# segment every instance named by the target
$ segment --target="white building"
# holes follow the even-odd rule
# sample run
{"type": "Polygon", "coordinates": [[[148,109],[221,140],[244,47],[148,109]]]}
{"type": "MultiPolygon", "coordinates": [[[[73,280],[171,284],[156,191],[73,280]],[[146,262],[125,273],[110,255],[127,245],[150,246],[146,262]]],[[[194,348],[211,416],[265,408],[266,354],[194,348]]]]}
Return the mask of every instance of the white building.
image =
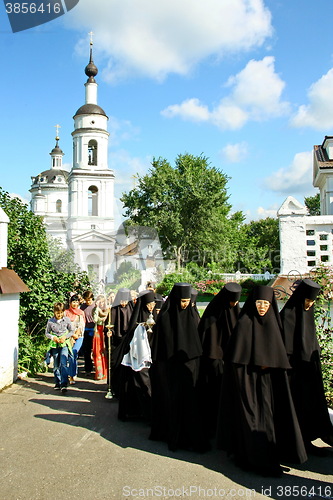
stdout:
{"type": "Polygon", "coordinates": [[[85,102],[74,114],[73,147],[73,163],[70,172],[65,171],[62,166],[63,151],[59,148],[59,138],[57,133],[55,147],[51,152],[51,164],[49,169],[32,178],[31,195],[31,210],[36,214],[43,216],[47,231],[52,237],[60,238],[64,246],[74,251],[76,261],[84,271],[93,272],[98,281],[103,280],[110,275],[114,254],[115,239],[114,234],[114,172],[108,168],[108,142],[109,134],[107,130],[108,117],[97,101],[97,85],[95,77],[99,71],[93,61],[91,41],[90,46],[90,60],[84,71],[88,78],[85,84],[85,102]]]}
{"type": "Polygon", "coordinates": [[[280,274],[285,275],[292,272],[297,272],[302,275],[309,273],[313,267],[324,264],[332,267],[333,259],[333,136],[326,136],[322,144],[314,146],[313,167],[313,186],[320,188],[321,216],[309,216],[307,208],[291,196],[286,199],[278,211],[280,234],[281,255],[280,259],[281,267],[280,274]]]}
{"type": "Polygon", "coordinates": [[[59,148],[59,137],[57,132],[55,148],[51,151],[51,164],[49,169],[32,178],[31,195],[31,210],[36,214],[43,216],[48,234],[61,239],[64,247],[74,250],[76,262],[80,265],[81,269],[93,274],[98,282],[105,281],[111,282],[115,271],[123,261],[130,261],[135,268],[143,271],[152,266],[153,260],[157,264],[162,263],[160,247],[154,236],[150,243],[145,239],[145,251],[143,251],[143,241],[136,241],[133,236],[124,239],[122,227],[117,233],[114,226],[114,171],[108,168],[108,144],[109,134],[107,130],[108,117],[103,109],[98,105],[96,77],[98,70],[93,61],[92,50],[92,42],[90,42],[90,60],[84,71],[88,78],[85,84],[85,102],[74,114],[73,147],[73,163],[70,172],[64,170],[62,164],[63,151],[59,148]]]}
{"type": "Polygon", "coordinates": [[[9,219],[0,206],[0,315],[2,319],[2,329],[0,359],[0,390],[5,387],[13,383],[17,379],[18,365],[18,338],[19,308],[19,293],[28,291],[28,288],[13,270],[7,268],[7,236],[9,219]]]}

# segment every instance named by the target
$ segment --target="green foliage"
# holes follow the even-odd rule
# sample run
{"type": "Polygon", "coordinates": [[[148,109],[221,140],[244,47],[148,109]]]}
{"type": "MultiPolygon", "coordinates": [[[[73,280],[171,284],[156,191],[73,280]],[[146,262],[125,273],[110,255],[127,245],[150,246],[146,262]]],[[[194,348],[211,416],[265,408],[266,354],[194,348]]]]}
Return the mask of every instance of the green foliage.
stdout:
{"type": "Polygon", "coordinates": [[[316,216],[321,214],[320,207],[320,193],[315,194],[317,195],[306,197],[304,198],[304,202],[308,210],[309,215],[314,215],[316,216]]]}
{"type": "Polygon", "coordinates": [[[48,319],[53,313],[53,304],[58,301],[65,302],[69,291],[80,293],[90,285],[86,273],[82,273],[74,261],[73,252],[68,252],[62,248],[59,241],[47,237],[42,218],[34,215],[22,201],[17,198],[12,198],[0,188],[0,205],[11,220],[8,226],[8,268],[12,268],[31,290],[20,295],[20,338],[19,365],[27,370],[36,369],[38,362],[34,361],[34,356],[40,357],[39,349],[44,350],[44,330],[48,319]]]}
{"type": "Polygon", "coordinates": [[[330,407],[333,407],[333,334],[331,312],[333,281],[333,268],[322,266],[317,267],[313,272],[312,279],[322,286],[321,292],[316,301],[315,306],[315,314],[316,328],[318,340],[321,350],[321,363],[324,387],[326,398],[330,407]]]}
{"type": "Polygon", "coordinates": [[[122,262],[114,275],[114,282],[111,287],[113,290],[117,290],[120,288],[128,288],[132,290],[136,290],[139,286],[141,281],[141,274],[139,270],[135,269],[131,262],[122,262]]]}
{"type": "Polygon", "coordinates": [[[19,371],[26,371],[30,374],[33,374],[46,371],[46,367],[44,363],[44,359],[48,348],[49,340],[43,335],[42,337],[37,331],[36,335],[34,332],[29,333],[23,321],[20,319],[19,326],[19,354],[18,367],[19,371]]]}
{"type": "Polygon", "coordinates": [[[232,232],[235,232],[235,228],[244,217],[240,212],[232,216],[228,215],[232,206],[228,203],[227,186],[228,177],[216,168],[209,165],[208,159],[201,155],[195,156],[188,154],[178,155],[173,168],[166,160],[161,158],[153,160],[152,167],[147,175],[138,178],[138,186],[120,198],[125,208],[125,216],[129,218],[128,224],[155,228],[158,232],[161,245],[165,258],[176,260],[178,270],[188,262],[192,261],[202,266],[209,262],[219,260],[219,256],[223,256],[232,241],[232,232]]]}
{"type": "Polygon", "coordinates": [[[194,283],[194,278],[192,274],[188,271],[184,269],[184,272],[178,273],[178,272],[166,274],[161,282],[156,286],[156,292],[164,296],[168,296],[174,284],[179,282],[194,283]]]}
{"type": "Polygon", "coordinates": [[[279,229],[279,224],[278,219],[269,217],[255,221],[243,225],[241,229],[243,242],[238,253],[238,267],[241,272],[252,273],[263,273],[267,271],[274,274],[278,274],[280,270],[280,252],[279,229]]]}

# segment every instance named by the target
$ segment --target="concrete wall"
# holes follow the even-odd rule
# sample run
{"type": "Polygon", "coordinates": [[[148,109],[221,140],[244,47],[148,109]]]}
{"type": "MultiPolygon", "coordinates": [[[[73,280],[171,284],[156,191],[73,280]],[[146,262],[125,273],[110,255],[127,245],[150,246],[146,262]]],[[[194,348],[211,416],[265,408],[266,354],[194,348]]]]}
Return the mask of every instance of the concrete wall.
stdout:
{"type": "Polygon", "coordinates": [[[0,316],[2,319],[1,338],[0,361],[0,389],[1,389],[11,384],[16,380],[18,371],[17,361],[18,359],[18,332],[19,310],[19,294],[0,294],[0,316]]]}

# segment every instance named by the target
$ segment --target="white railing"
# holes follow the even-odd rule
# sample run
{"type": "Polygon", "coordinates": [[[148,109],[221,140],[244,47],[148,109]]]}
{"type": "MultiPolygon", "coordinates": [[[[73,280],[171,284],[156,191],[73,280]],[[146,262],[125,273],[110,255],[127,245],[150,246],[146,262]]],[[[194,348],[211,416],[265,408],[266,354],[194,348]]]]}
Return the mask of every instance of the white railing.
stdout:
{"type": "MultiPolygon", "coordinates": [[[[246,274],[239,271],[234,272],[236,273],[224,273],[218,274],[214,273],[214,277],[215,276],[219,276],[219,277],[227,282],[236,281],[236,282],[241,281],[243,281],[247,279],[251,279],[255,281],[264,280],[269,280],[274,278],[277,276],[274,274],[272,274],[267,271],[265,273],[261,274],[252,274],[248,273],[246,274]]],[[[213,274],[213,273],[208,271],[207,275],[208,274],[213,274]]]]}

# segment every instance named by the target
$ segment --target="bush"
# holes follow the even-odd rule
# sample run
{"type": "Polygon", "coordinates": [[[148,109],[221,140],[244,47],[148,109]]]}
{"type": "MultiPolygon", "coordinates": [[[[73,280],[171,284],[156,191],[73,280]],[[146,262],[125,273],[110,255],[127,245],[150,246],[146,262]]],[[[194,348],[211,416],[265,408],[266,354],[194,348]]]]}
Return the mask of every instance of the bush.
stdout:
{"type": "Polygon", "coordinates": [[[321,361],[323,381],[326,398],[329,406],[333,409],[333,336],[331,312],[333,277],[333,271],[330,267],[320,266],[313,271],[311,278],[319,284],[320,284],[322,288],[315,304],[315,313],[316,329],[318,340],[321,350],[321,361]]]}
{"type": "Polygon", "coordinates": [[[175,273],[166,274],[161,282],[156,286],[156,292],[164,296],[168,296],[175,283],[182,282],[186,282],[191,284],[194,282],[193,275],[189,271],[185,270],[184,272],[180,273],[175,272],[175,273]]]}

